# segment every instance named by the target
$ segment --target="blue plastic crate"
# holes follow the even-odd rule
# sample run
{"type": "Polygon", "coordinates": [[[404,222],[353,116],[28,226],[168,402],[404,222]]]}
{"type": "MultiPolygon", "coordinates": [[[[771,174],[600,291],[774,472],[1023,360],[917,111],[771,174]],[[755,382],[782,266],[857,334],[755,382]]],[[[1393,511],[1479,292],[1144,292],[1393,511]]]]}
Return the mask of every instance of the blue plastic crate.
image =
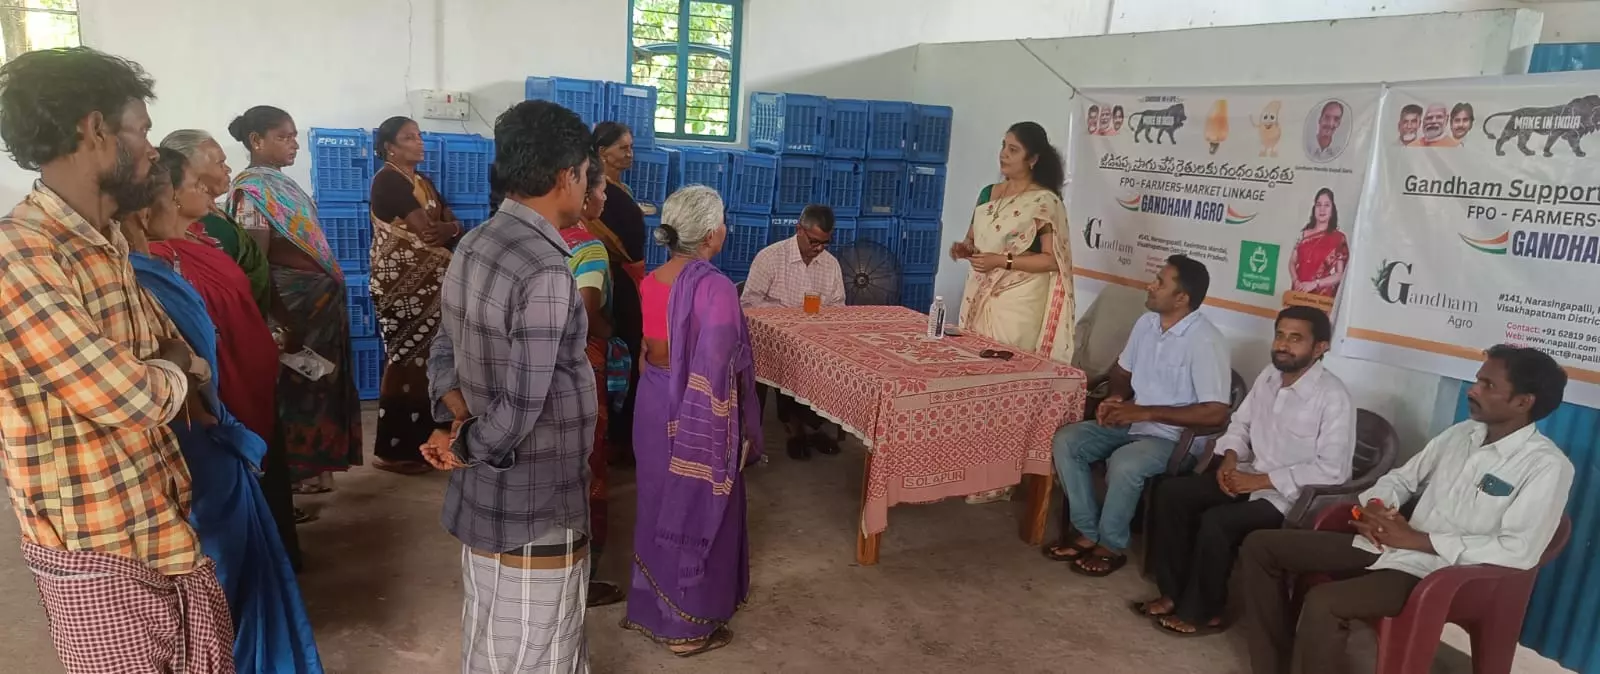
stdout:
{"type": "Polygon", "coordinates": [[[1534,45],[1528,72],[1536,73],[1589,70],[1600,69],[1600,43],[1550,43],[1534,45]]]}
{"type": "Polygon", "coordinates": [[[347,274],[345,278],[346,288],[347,310],[350,326],[350,334],[354,337],[370,337],[378,335],[373,302],[371,295],[369,274],[347,274]]]}
{"type": "Polygon", "coordinates": [[[945,165],[909,164],[906,171],[906,188],[904,194],[905,202],[901,212],[905,217],[912,218],[938,219],[942,214],[946,179],[946,169],[945,165]]]}
{"type": "Polygon", "coordinates": [[[865,159],[870,136],[870,125],[869,102],[861,100],[839,99],[829,99],[829,120],[825,156],[832,158],[853,159],[865,159]]]}
{"type": "Polygon", "coordinates": [[[366,274],[370,267],[372,229],[368,204],[363,202],[319,202],[317,206],[319,223],[341,269],[347,274],[366,274]]]}
{"type": "Polygon", "coordinates": [[[847,160],[824,160],[822,167],[822,176],[819,182],[817,200],[832,207],[837,216],[856,216],[861,214],[864,175],[862,162],[847,160]]]}
{"type": "Polygon", "coordinates": [[[898,253],[904,274],[935,274],[938,267],[942,234],[939,220],[924,220],[904,219],[899,222],[900,238],[900,247],[898,253]]]}
{"type": "Polygon", "coordinates": [[[898,255],[899,243],[899,219],[891,217],[870,217],[859,219],[856,225],[857,240],[870,241],[883,245],[893,254],[898,255]]]}
{"type": "Polygon", "coordinates": [[[914,108],[907,158],[914,162],[934,163],[942,164],[948,161],[953,118],[953,109],[945,106],[917,105],[914,108]]]}
{"type": "Polygon", "coordinates": [[[767,242],[769,246],[789,238],[796,236],[796,230],[799,221],[797,216],[789,215],[776,215],[769,219],[769,231],[767,242]]]}
{"type": "Polygon", "coordinates": [[[751,95],[748,116],[750,126],[749,145],[752,150],[768,153],[820,156],[826,149],[829,100],[823,97],[801,94],[756,92],[751,95]]]}
{"type": "Polygon", "coordinates": [[[870,124],[867,157],[875,159],[904,159],[907,155],[908,137],[913,114],[913,104],[901,102],[871,101],[869,105],[870,124]]]}
{"type": "Polygon", "coordinates": [[[670,194],[670,154],[663,150],[646,149],[642,150],[636,149],[632,167],[622,175],[623,182],[632,190],[634,197],[638,202],[651,204],[659,208],[670,194]]]}
{"type": "Polygon", "coordinates": [[[646,228],[645,245],[645,261],[647,270],[653,270],[665,263],[669,256],[669,251],[663,246],[656,242],[655,233],[660,225],[660,215],[652,215],[644,218],[646,228]]]}
{"type": "Polygon", "coordinates": [[[525,82],[525,100],[552,101],[577,113],[587,126],[591,127],[603,119],[606,102],[606,83],[602,81],[559,77],[528,77],[525,82]]]}
{"type": "Polygon", "coordinates": [[[756,254],[766,247],[770,228],[770,216],[752,214],[728,213],[726,217],[727,229],[727,236],[722,249],[715,261],[717,267],[732,277],[736,273],[743,274],[747,272],[756,254]]]}
{"type": "Polygon", "coordinates": [[[354,202],[367,200],[370,196],[373,154],[372,136],[370,131],[362,129],[336,129],[312,128],[309,135],[313,196],[320,201],[354,202]]]}
{"type": "Polygon", "coordinates": [[[382,340],[376,337],[358,337],[351,340],[352,371],[359,399],[364,400],[377,400],[385,363],[382,340]]]}
{"type": "Polygon", "coordinates": [[[904,206],[904,192],[906,181],[906,163],[898,161],[870,160],[864,163],[863,178],[864,183],[861,210],[861,216],[888,216],[897,215],[904,206]]]}
{"type": "Polygon", "coordinates": [[[463,232],[468,231],[478,226],[490,217],[491,205],[470,205],[466,206],[452,206],[451,209],[457,219],[461,223],[463,232]]]}
{"type": "Polygon", "coordinates": [[[830,245],[830,249],[837,250],[854,245],[859,236],[858,221],[854,218],[842,218],[836,217],[830,245]]]}
{"type": "MultiPolygon", "coordinates": [[[[437,134],[425,132],[421,134],[424,151],[424,158],[417,168],[418,172],[430,179],[437,188],[441,181],[441,174],[440,169],[443,162],[443,148],[442,141],[437,134]]],[[[377,142],[378,129],[372,129],[372,136],[373,149],[371,162],[373,175],[383,168],[385,160],[379,156],[379,148],[377,142]]]]}
{"type": "Polygon", "coordinates": [[[934,274],[902,274],[900,292],[900,305],[913,310],[926,314],[933,301],[934,295],[934,274]]]}
{"type": "Polygon", "coordinates": [[[674,158],[670,167],[669,183],[675,189],[691,185],[703,185],[711,187],[726,199],[730,193],[730,182],[731,170],[729,153],[725,150],[691,147],[679,147],[670,151],[674,158]]]}
{"type": "Polygon", "coordinates": [[[730,212],[767,215],[773,212],[777,183],[778,157],[751,152],[733,151],[731,164],[732,190],[724,197],[730,212]]]}
{"type": "Polygon", "coordinates": [[[772,212],[778,214],[799,214],[810,204],[820,201],[818,186],[822,176],[823,160],[815,157],[801,156],[781,156],[778,161],[777,193],[772,212]]]}
{"type": "Polygon", "coordinates": [[[452,205],[487,205],[491,199],[487,173],[494,157],[494,140],[474,134],[438,134],[442,144],[443,163],[442,170],[442,182],[437,185],[445,202],[452,205]]]}
{"type": "Polygon", "coordinates": [[[606,82],[605,87],[605,113],[603,121],[615,121],[627,125],[632,133],[636,152],[642,149],[646,150],[655,148],[655,134],[654,127],[658,96],[656,88],[651,86],[611,82],[606,82]]]}

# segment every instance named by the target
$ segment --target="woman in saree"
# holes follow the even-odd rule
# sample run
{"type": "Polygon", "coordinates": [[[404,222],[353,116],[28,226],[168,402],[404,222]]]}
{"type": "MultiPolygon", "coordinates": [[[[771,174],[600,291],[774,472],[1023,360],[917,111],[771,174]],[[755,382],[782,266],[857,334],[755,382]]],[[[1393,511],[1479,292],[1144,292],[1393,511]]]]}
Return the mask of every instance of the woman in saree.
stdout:
{"type": "Polygon", "coordinates": [[[591,553],[590,557],[591,579],[588,585],[587,607],[595,607],[615,604],[626,597],[617,584],[595,580],[608,535],[608,457],[606,442],[608,419],[607,400],[608,382],[619,380],[626,387],[630,371],[626,345],[613,337],[610,314],[614,283],[607,248],[584,224],[599,217],[606,201],[606,186],[599,162],[591,159],[587,176],[589,188],[580,221],[559,231],[571,254],[567,261],[585,305],[588,321],[588,337],[586,355],[595,374],[598,401],[594,448],[588,460],[592,476],[589,493],[591,553]]]}
{"type": "Polygon", "coordinates": [[[1291,254],[1288,264],[1293,276],[1293,290],[1330,299],[1335,296],[1344,277],[1350,254],[1347,238],[1338,228],[1337,208],[1333,191],[1323,187],[1316,193],[1310,215],[1291,254]]]}
{"type": "Polygon", "coordinates": [[[232,122],[228,132],[250,152],[249,167],[234,178],[229,200],[229,213],[267,253],[273,284],[290,314],[299,317],[306,329],[298,336],[303,345],[334,364],[332,373],[313,380],[285,367],[278,383],[279,421],[297,493],[324,493],[332,490],[332,473],[362,463],[361,419],[353,374],[344,276],[319,224],[314,202],[282,169],[293,164],[299,149],[296,125],[287,112],[270,106],[254,106],[232,122]]]}
{"type": "MultiPolygon", "coordinates": [[[[1060,194],[1064,181],[1064,168],[1059,152],[1051,145],[1044,129],[1034,121],[1014,124],[1005,135],[999,157],[1003,182],[982,189],[965,239],[951,246],[951,258],[968,260],[972,267],[963,296],[958,325],[964,330],[1064,363],[1071,362],[1075,313],[1071,253],[1065,209],[1060,194]]],[[[969,495],[968,503],[986,503],[1010,498],[1012,487],[969,495]]]]}
{"type": "MultiPolygon", "coordinates": [[[[268,336],[282,342],[286,350],[299,350],[298,319],[290,315],[273,286],[266,255],[251,236],[221,210],[214,201],[228,192],[232,169],[226,164],[226,153],[208,132],[192,128],[171,132],[162,142],[160,147],[181,153],[187,159],[186,174],[198,182],[199,194],[180,191],[180,215],[189,222],[190,240],[212,245],[230,257],[247,282],[249,294],[266,326],[269,322],[281,326],[268,336]]],[[[278,367],[278,345],[272,342],[270,349],[240,352],[249,355],[261,370],[223,386],[222,400],[243,417],[247,426],[267,441],[269,449],[263,463],[262,483],[282,541],[297,571],[301,565],[296,523],[311,517],[293,506],[292,487],[284,445],[278,433],[275,396],[278,367]],[[250,405],[234,399],[248,388],[248,395],[271,401],[273,406],[265,426],[257,425],[244,409],[250,405]]],[[[191,278],[191,283],[202,288],[207,285],[191,278]]]]}
{"type": "Polygon", "coordinates": [[[320,674],[322,667],[294,574],[257,476],[268,445],[247,424],[272,425],[270,405],[249,397],[239,412],[254,418],[248,422],[236,416],[222,396],[225,390],[238,400],[240,385],[259,386],[261,380],[229,381],[259,375],[260,366],[241,351],[253,348],[275,355],[276,350],[255,307],[245,277],[221,251],[192,239],[188,218],[207,201],[192,176],[185,173],[186,158],[173,150],[164,150],[156,172],[154,205],[124,219],[123,228],[129,242],[131,259],[139,284],[154,296],[187,344],[210,366],[214,376],[204,387],[194,387],[186,413],[171,423],[193,480],[190,522],[199,536],[204,554],[214,561],[235,628],[234,654],[237,671],[247,674],[320,674]],[[199,280],[199,290],[187,278],[199,280]]]}
{"type": "MultiPolygon", "coordinates": [[[[613,291],[612,308],[613,332],[627,344],[630,360],[639,362],[642,336],[638,285],[645,275],[644,252],[646,242],[645,207],[653,214],[655,208],[637,203],[631,191],[621,180],[622,173],[632,167],[633,159],[633,136],[629,127],[619,122],[607,121],[596,125],[592,137],[595,154],[600,158],[605,177],[605,204],[598,218],[588,219],[587,228],[606,245],[614,279],[618,281],[613,291]]],[[[618,460],[625,462],[633,459],[632,434],[638,372],[630,374],[629,385],[620,391],[614,390],[611,402],[615,411],[609,421],[611,448],[618,460]]]]}
{"type": "Polygon", "coordinates": [[[634,566],[624,627],[637,630],[683,658],[726,646],[733,636],[726,626],[749,593],[749,558],[743,469],[759,459],[762,435],[750,340],[735,285],[708,261],[719,252],[726,238],[722,200],[711,187],[693,186],[681,189],[666,201],[656,239],[671,252],[670,260],[645,278],[641,286],[644,355],[635,421],[638,508],[634,540],[634,566]]]}
{"type": "Polygon", "coordinates": [[[370,205],[372,225],[371,294],[387,357],[379,389],[379,409],[374,450],[376,468],[409,476],[433,471],[418,449],[440,425],[433,418],[427,391],[426,358],[440,323],[440,292],[443,276],[451,257],[450,249],[464,230],[429,178],[416,170],[424,158],[424,145],[418,125],[407,117],[392,117],[378,127],[375,150],[385,163],[372,180],[370,205]]]}

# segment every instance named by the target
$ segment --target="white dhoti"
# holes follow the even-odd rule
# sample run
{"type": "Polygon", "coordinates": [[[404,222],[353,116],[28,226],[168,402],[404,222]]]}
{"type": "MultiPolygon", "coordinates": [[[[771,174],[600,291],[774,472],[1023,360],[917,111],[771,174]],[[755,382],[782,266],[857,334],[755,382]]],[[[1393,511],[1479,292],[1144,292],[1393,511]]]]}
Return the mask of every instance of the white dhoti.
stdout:
{"type": "Polygon", "coordinates": [[[464,592],[462,674],[585,674],[589,671],[584,624],[587,586],[590,574],[587,545],[581,535],[567,533],[567,545],[537,545],[496,556],[464,546],[462,555],[464,592]],[[540,555],[554,546],[555,555],[540,555]]]}

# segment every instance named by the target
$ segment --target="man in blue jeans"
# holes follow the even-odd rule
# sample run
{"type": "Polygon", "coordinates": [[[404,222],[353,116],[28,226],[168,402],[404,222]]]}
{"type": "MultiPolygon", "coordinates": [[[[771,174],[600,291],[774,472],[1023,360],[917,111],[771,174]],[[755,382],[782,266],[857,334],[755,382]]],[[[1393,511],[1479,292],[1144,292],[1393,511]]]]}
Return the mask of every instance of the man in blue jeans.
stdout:
{"type": "Polygon", "coordinates": [[[1209,273],[1202,263],[1183,255],[1173,255],[1147,288],[1146,313],[1136,324],[1110,378],[1110,394],[1098,407],[1095,420],[1068,425],[1058,430],[1053,439],[1054,463],[1068,497],[1068,515],[1076,532],[1045,551],[1052,560],[1072,562],[1074,571],[1097,578],[1109,575],[1126,564],[1132,516],[1147,479],[1164,471],[1183,427],[1223,426],[1229,418],[1230,365],[1227,345],[1217,328],[1199,312],[1209,286],[1209,273]],[[1090,467],[1098,461],[1106,461],[1107,494],[1103,507],[1097,502],[1090,467]]]}

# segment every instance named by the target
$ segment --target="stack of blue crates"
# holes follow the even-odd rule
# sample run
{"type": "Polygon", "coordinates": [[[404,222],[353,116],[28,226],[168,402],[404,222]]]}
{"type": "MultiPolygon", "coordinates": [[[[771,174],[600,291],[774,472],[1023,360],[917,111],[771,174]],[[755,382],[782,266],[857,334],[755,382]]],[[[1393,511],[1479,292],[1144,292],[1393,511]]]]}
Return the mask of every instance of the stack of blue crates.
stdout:
{"type": "Polygon", "coordinates": [[[372,175],[382,163],[376,156],[373,131],[366,129],[339,129],[313,128],[309,134],[313,196],[316,202],[319,223],[345,277],[352,342],[353,366],[365,362],[377,366],[353,369],[359,394],[363,400],[376,399],[382,363],[382,342],[378,335],[369,284],[370,251],[372,230],[368,203],[372,175]]]}
{"type": "MultiPolygon", "coordinates": [[[[369,201],[372,176],[383,166],[375,151],[375,130],[313,128],[309,136],[314,194],[320,224],[346,279],[347,307],[352,335],[352,370],[361,399],[376,399],[383,367],[383,347],[371,298],[370,267],[372,236],[369,201]]],[[[493,141],[477,135],[446,133],[423,133],[424,160],[417,169],[431,180],[464,228],[471,229],[489,216],[488,169],[493,159],[493,141]]]]}
{"type": "MultiPolygon", "coordinates": [[[[903,305],[919,310],[927,310],[936,273],[953,111],[948,107],[899,102],[832,99],[802,94],[756,92],[750,96],[749,146],[752,151],[776,156],[777,187],[767,226],[769,243],[792,235],[797,216],[807,204],[820,203],[833,207],[836,218],[833,246],[842,247],[858,241],[875,241],[893,250],[901,262],[903,305]]],[[[757,205],[736,189],[730,211],[753,214],[757,205]]],[[[746,178],[741,168],[753,165],[750,159],[734,164],[734,186],[746,178]]],[[[730,272],[739,270],[739,261],[724,254],[723,265],[730,272]]]]}

